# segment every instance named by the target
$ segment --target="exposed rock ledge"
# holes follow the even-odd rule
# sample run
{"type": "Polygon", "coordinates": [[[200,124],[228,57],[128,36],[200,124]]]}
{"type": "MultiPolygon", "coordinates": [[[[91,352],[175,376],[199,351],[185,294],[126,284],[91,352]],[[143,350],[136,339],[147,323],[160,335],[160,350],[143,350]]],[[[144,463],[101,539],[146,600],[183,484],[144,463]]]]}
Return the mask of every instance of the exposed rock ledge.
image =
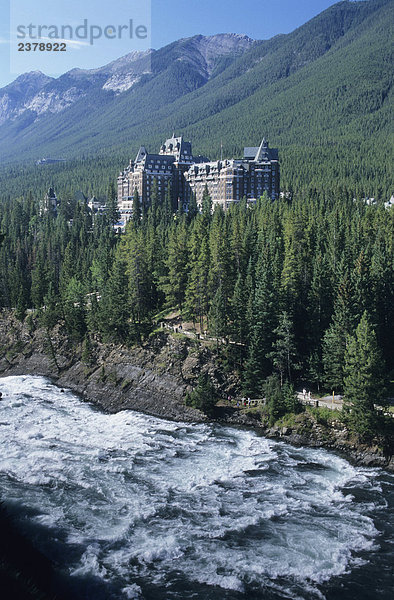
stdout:
{"type": "Polygon", "coordinates": [[[167,335],[159,336],[146,348],[136,347],[130,349],[120,346],[93,343],[91,359],[88,363],[81,361],[82,345],[74,345],[58,329],[51,332],[50,338],[45,330],[39,329],[29,333],[28,328],[9,317],[0,321],[0,376],[29,374],[47,376],[60,387],[68,387],[89,401],[109,412],[131,409],[160,417],[191,422],[206,420],[205,416],[199,411],[185,406],[183,399],[188,386],[188,379],[180,373],[180,367],[189,362],[191,371],[198,367],[197,361],[189,358],[183,344],[167,335]],[[185,356],[185,361],[181,360],[178,356],[185,356]]]}
{"type": "MultiPolygon", "coordinates": [[[[164,332],[153,336],[151,342],[141,347],[128,348],[116,345],[106,345],[95,341],[89,354],[91,359],[82,360],[82,349],[80,345],[75,346],[58,328],[49,335],[44,329],[29,330],[26,324],[22,325],[10,315],[2,312],[0,322],[0,376],[29,374],[47,376],[57,385],[70,388],[92,403],[109,412],[131,409],[155,416],[179,421],[194,422],[207,421],[207,417],[198,410],[185,406],[184,401],[185,394],[195,382],[200,373],[208,371],[217,388],[226,397],[228,393],[234,394],[237,384],[236,376],[221,372],[216,363],[214,354],[207,348],[200,346],[195,341],[178,338],[164,332]]],[[[384,456],[380,448],[360,445],[351,440],[343,426],[333,427],[323,425],[309,416],[291,427],[280,427],[268,428],[261,425],[258,413],[245,411],[232,407],[218,407],[215,420],[232,425],[253,427],[269,438],[280,439],[299,446],[325,447],[341,453],[357,464],[368,466],[379,466],[394,472],[394,456],[384,456]]]]}

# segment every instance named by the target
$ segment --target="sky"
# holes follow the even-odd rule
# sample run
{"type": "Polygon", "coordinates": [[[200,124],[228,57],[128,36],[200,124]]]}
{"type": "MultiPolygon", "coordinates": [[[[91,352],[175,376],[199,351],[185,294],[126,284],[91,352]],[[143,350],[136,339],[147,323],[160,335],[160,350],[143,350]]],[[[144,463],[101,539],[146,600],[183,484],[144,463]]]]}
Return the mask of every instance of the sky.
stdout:
{"type": "Polygon", "coordinates": [[[0,87],[7,85],[23,72],[38,70],[55,77],[75,67],[84,68],[97,68],[134,50],[157,49],[178,39],[198,34],[233,33],[245,34],[254,39],[268,39],[280,33],[289,33],[336,2],[335,0],[112,0],[0,0],[0,87]],[[18,51],[18,44],[37,44],[35,51],[18,51]],[[53,51],[54,43],[64,41],[67,51],[53,51]],[[38,39],[38,26],[42,26],[41,38],[38,39]],[[41,42],[52,46],[42,46],[43,50],[37,45],[41,42]]]}

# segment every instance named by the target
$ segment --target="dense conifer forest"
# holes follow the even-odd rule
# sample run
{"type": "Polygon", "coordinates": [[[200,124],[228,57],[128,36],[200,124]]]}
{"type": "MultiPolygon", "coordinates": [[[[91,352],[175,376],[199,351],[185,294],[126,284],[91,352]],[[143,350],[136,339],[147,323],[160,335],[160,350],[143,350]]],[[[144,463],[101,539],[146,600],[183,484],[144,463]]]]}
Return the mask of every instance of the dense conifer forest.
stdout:
{"type": "MultiPolygon", "coordinates": [[[[267,429],[304,410],[294,392],[305,387],[317,394],[344,394],[343,411],[330,418],[343,420],[353,440],[380,447],[391,457],[394,451],[394,419],[384,414],[389,397],[394,397],[394,208],[384,207],[392,194],[392,56],[393,0],[370,0],[366,2],[340,2],[291,34],[256,43],[242,56],[221,60],[209,81],[200,82],[201,75],[179,60],[184,39],[157,52],[151,73],[122,95],[91,94],[66,111],[37,118],[30,113],[0,126],[0,318],[10,310],[31,334],[38,326],[45,331],[49,354],[54,353],[50,335],[65,334],[86,368],[91,365],[94,347],[99,343],[146,347],[164,333],[159,324],[167,317],[195,331],[195,343],[202,334],[221,372],[236,375],[238,397],[267,398],[266,413],[257,413],[267,429]],[[114,185],[116,176],[143,143],[153,153],[172,131],[192,140],[194,153],[219,158],[222,141],[226,157],[242,157],[242,146],[259,144],[263,135],[279,150],[282,198],[274,202],[264,195],[254,205],[243,200],[226,211],[213,206],[206,189],[200,211],[193,197],[186,214],[174,206],[170,188],[162,198],[154,187],[151,204],[145,206],[135,193],[132,217],[123,234],[116,231],[118,211],[114,185]],[[106,201],[107,212],[93,215],[77,191],[106,201]],[[57,212],[44,209],[43,196],[51,184],[61,200],[57,212]],[[65,163],[36,165],[44,153],[66,158],[65,163]]],[[[15,598],[52,598],[51,566],[14,531],[0,505],[0,527],[5,541],[0,548],[0,576],[5,587],[11,581],[15,598]]],[[[216,417],[218,394],[207,373],[200,376],[184,402],[216,417]]],[[[319,423],[327,417],[317,409],[309,409],[319,423]]],[[[0,355],[8,351],[0,340],[0,355]]]]}
{"type": "MultiPolygon", "coordinates": [[[[1,126],[0,143],[6,158],[0,173],[0,307],[15,309],[19,318],[33,320],[34,314],[49,331],[60,322],[76,344],[83,344],[86,355],[93,338],[130,345],[142,343],[155,331],[162,315],[175,311],[184,320],[217,339],[218,360],[223,367],[239,374],[243,393],[254,397],[304,383],[317,390],[343,392],[361,406],[361,414],[373,414],[375,400],[383,403],[384,387],[392,375],[394,342],[393,210],[383,206],[392,194],[392,65],[390,49],[393,0],[370,0],[366,2],[340,2],[290,34],[253,44],[243,55],[220,61],[209,79],[202,82],[200,72],[181,58],[192,40],[180,40],[158,51],[152,59],[152,72],[125,93],[110,97],[103,92],[86,96],[65,111],[35,119],[32,115],[9,121],[1,126]],[[282,199],[274,203],[265,197],[252,206],[244,201],[225,213],[212,206],[207,192],[200,213],[193,201],[185,215],[172,206],[170,190],[161,200],[155,192],[149,207],[134,203],[134,215],[123,236],[113,232],[118,217],[113,183],[118,170],[126,165],[141,142],[156,152],[168,132],[175,131],[194,141],[194,152],[218,158],[222,140],[226,156],[242,156],[242,145],[259,143],[264,134],[280,152],[282,199]],[[101,216],[92,216],[84,202],[76,201],[76,191],[107,200],[108,212],[101,216]],[[49,185],[53,185],[61,201],[58,215],[40,210],[40,204],[49,185]],[[52,165],[35,165],[38,149],[67,158],[66,162],[52,165]],[[377,199],[374,206],[364,200],[370,195],[377,199]],[[368,364],[366,372],[354,365],[368,364]],[[13,161],[9,156],[11,138],[13,161]]],[[[291,390],[282,396],[284,411],[292,396],[291,390]]],[[[371,425],[359,419],[360,432],[371,425]]],[[[201,381],[201,389],[209,389],[209,382],[201,381]]]]}
{"type": "Polygon", "coordinates": [[[174,212],[169,189],[163,202],[154,190],[151,206],[141,206],[136,198],[133,218],[122,235],[114,233],[117,210],[111,185],[108,194],[113,203],[107,213],[93,218],[85,203],[64,197],[57,216],[50,211],[41,213],[32,195],[0,205],[0,226],[4,235],[0,251],[1,307],[15,309],[19,319],[32,320],[33,313],[48,330],[61,323],[76,344],[82,344],[87,355],[93,339],[130,345],[144,343],[155,330],[164,314],[174,311],[200,331],[206,331],[217,340],[218,359],[224,368],[239,373],[243,393],[261,398],[273,375],[282,385],[306,383],[316,390],[343,392],[360,403],[362,414],[373,413],[373,404],[384,396],[384,384],[388,381],[394,353],[393,209],[388,210],[381,204],[370,206],[343,193],[318,195],[315,191],[275,202],[263,196],[254,206],[243,201],[225,213],[217,206],[212,212],[211,199],[206,191],[201,213],[193,201],[187,214],[174,212]],[[360,390],[367,389],[364,400],[360,400],[360,390]],[[367,364],[364,375],[357,365],[367,364]]]}

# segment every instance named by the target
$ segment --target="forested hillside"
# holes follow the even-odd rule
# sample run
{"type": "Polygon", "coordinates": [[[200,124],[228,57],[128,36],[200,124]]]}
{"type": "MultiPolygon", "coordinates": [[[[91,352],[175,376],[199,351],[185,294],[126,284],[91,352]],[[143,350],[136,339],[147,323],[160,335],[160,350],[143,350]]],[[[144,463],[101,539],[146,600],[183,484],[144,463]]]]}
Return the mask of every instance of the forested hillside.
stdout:
{"type": "MultiPolygon", "coordinates": [[[[0,178],[0,308],[15,309],[17,317],[33,328],[39,323],[47,329],[50,350],[50,330],[60,326],[75,344],[80,344],[82,357],[88,364],[96,340],[127,345],[142,344],[154,334],[163,315],[174,313],[179,319],[193,324],[196,332],[207,330],[215,342],[220,367],[236,374],[242,394],[277,398],[270,414],[274,417],[296,409],[292,384],[307,385],[317,390],[344,391],[356,431],[369,440],[376,429],[376,403],[383,404],[386,383],[392,378],[394,347],[393,209],[387,210],[382,202],[392,194],[392,64],[390,56],[394,0],[369,0],[365,2],[340,2],[291,34],[251,45],[240,57],[228,56],[211,64],[209,75],[193,62],[178,60],[180,53],[200,45],[201,40],[181,40],[156,53],[152,73],[125,92],[109,99],[104,93],[75,103],[61,113],[7,122],[0,129],[0,148],[15,161],[3,166],[0,178]],[[243,145],[257,144],[264,135],[280,150],[282,189],[290,193],[273,203],[266,196],[250,206],[245,200],[225,213],[213,206],[206,190],[201,213],[192,199],[188,214],[174,213],[169,189],[162,204],[155,189],[149,206],[134,198],[133,215],[124,235],[114,234],[117,212],[114,183],[119,168],[127,164],[141,142],[154,152],[173,130],[193,139],[194,152],[218,157],[221,139],[227,155],[239,155],[243,145]],[[75,191],[108,198],[108,214],[92,216],[84,201],[76,200],[75,191]],[[40,203],[48,186],[53,185],[61,202],[58,215],[40,210],[40,203]],[[32,164],[35,155],[63,154],[67,161],[57,165],[37,166],[32,164]],[[364,202],[368,194],[378,198],[375,206],[364,202]]],[[[207,380],[200,389],[212,396],[207,380]]]]}
{"type": "MultiPolygon", "coordinates": [[[[241,201],[225,214],[217,207],[212,214],[210,197],[205,193],[202,213],[192,206],[188,214],[172,214],[170,194],[161,206],[155,192],[151,206],[136,210],[123,236],[114,235],[110,215],[97,217],[94,223],[84,203],[64,203],[57,218],[48,212],[40,216],[33,198],[3,203],[0,207],[0,229],[6,233],[0,252],[1,307],[15,307],[18,318],[25,319],[27,308],[35,308],[41,323],[50,329],[60,322],[74,343],[82,343],[87,361],[95,339],[131,345],[143,342],[155,329],[162,314],[175,311],[201,331],[206,329],[218,342],[218,360],[232,372],[238,372],[244,393],[260,398],[268,377],[274,374],[284,383],[305,382],[317,389],[353,392],[369,385],[365,414],[372,419],[374,405],[384,393],[384,381],[391,371],[394,347],[393,214],[382,206],[368,206],[349,197],[331,194],[301,196],[291,202],[261,199],[254,208],[241,201]],[[364,382],[360,364],[368,370],[364,382]],[[353,382],[352,376],[361,378],[361,383],[353,382]]],[[[27,318],[33,324],[31,313],[27,318]]]]}
{"type": "Polygon", "coordinates": [[[345,189],[356,197],[371,196],[389,198],[392,192],[392,72],[393,0],[369,0],[365,2],[339,2],[292,33],[254,44],[237,59],[232,56],[219,61],[207,80],[189,61],[179,60],[179,56],[195,40],[182,40],[158,51],[152,59],[152,72],[123,94],[110,96],[103,92],[84,97],[59,114],[46,114],[35,120],[28,113],[0,127],[0,150],[4,165],[0,175],[2,194],[23,195],[31,188],[38,195],[53,181],[59,193],[80,188],[86,193],[104,194],[108,183],[136,152],[141,143],[156,152],[164,139],[174,131],[192,140],[195,153],[218,158],[222,140],[225,156],[240,156],[244,145],[257,145],[264,135],[280,150],[282,185],[283,190],[297,190],[334,188],[345,189]],[[34,160],[48,155],[66,157],[70,161],[63,166],[33,167],[34,160]]]}

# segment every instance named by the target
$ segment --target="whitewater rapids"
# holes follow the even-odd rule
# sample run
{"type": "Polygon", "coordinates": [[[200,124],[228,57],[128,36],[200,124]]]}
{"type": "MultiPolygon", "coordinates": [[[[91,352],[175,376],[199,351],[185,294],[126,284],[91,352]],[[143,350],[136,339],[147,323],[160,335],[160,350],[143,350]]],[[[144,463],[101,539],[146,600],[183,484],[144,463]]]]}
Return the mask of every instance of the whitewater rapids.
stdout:
{"type": "Polygon", "coordinates": [[[74,598],[137,599],[295,598],[305,599],[341,597],[338,589],[352,590],[351,581],[362,581],[365,568],[373,570],[382,546],[382,526],[389,509],[386,490],[393,486],[394,478],[376,469],[354,467],[345,460],[323,449],[296,448],[287,444],[266,439],[251,431],[210,424],[186,424],[167,421],[130,411],[106,415],[67,390],[63,392],[43,377],[17,376],[0,379],[3,398],[0,404],[0,495],[25,531],[29,532],[40,549],[53,558],[71,578],[74,598]]]}

